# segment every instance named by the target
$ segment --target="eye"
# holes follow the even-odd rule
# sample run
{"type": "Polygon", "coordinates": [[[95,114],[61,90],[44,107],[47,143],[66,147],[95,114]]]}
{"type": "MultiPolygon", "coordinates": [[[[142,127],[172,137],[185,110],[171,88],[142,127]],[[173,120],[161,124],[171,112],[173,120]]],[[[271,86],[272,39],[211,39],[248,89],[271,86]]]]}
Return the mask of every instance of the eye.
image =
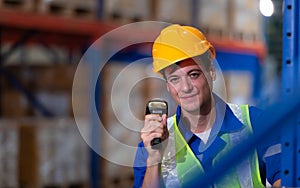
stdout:
{"type": "Polygon", "coordinates": [[[174,84],[178,83],[180,79],[179,77],[171,77],[167,79],[168,82],[174,84]]]}
{"type": "Polygon", "coordinates": [[[199,71],[195,71],[190,73],[189,72],[189,77],[192,79],[196,79],[203,73],[199,71]]]}

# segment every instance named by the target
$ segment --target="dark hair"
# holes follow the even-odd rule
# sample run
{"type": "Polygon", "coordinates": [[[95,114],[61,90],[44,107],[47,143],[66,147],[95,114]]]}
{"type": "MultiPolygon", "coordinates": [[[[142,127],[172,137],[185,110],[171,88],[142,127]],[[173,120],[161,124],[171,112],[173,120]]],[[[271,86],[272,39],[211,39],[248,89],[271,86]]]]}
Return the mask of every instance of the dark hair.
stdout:
{"type": "MultiPolygon", "coordinates": [[[[192,57],[192,58],[198,65],[202,67],[207,71],[209,70],[212,65],[213,56],[212,55],[210,50],[207,50],[205,53],[198,56],[192,57]]],[[[166,80],[165,69],[165,68],[160,71],[160,72],[166,80]]],[[[177,65],[181,62],[184,60],[180,61],[179,61],[174,64],[177,65]]]]}
{"type": "Polygon", "coordinates": [[[201,66],[205,68],[204,69],[208,71],[212,64],[212,55],[210,51],[210,50],[207,51],[203,54],[192,58],[198,63],[196,64],[200,64],[201,62],[201,66]],[[199,62],[198,60],[199,58],[199,62]]]}

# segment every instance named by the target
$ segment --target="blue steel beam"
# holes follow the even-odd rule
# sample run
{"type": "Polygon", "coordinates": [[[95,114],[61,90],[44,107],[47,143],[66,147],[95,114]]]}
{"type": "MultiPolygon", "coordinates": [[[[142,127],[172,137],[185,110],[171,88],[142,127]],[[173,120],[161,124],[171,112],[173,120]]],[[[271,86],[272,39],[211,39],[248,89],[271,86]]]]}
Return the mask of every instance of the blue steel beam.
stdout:
{"type": "MultiPolygon", "coordinates": [[[[300,2],[298,1],[296,1],[296,8],[295,13],[297,17],[297,19],[298,20],[294,21],[295,26],[297,29],[297,37],[293,39],[297,45],[295,60],[297,60],[295,67],[296,67],[295,71],[296,81],[296,88],[299,87],[300,83],[300,61],[299,57],[300,53],[300,46],[299,42],[300,36],[300,23],[299,25],[300,17],[300,2]]],[[[300,133],[300,113],[299,111],[297,117],[296,121],[297,121],[295,125],[296,125],[296,138],[297,138],[295,150],[296,159],[296,163],[295,168],[296,166],[296,180],[295,178],[296,183],[296,187],[300,187],[300,137],[299,139],[300,133]]],[[[297,93],[300,91],[296,91],[297,93]]]]}
{"type": "Polygon", "coordinates": [[[197,27],[199,24],[199,18],[198,20],[199,14],[199,3],[202,3],[198,1],[200,0],[191,0],[190,8],[191,12],[190,17],[191,15],[191,22],[193,26],[197,27]]]}
{"type": "MultiPolygon", "coordinates": [[[[1,57],[1,61],[0,63],[1,63],[5,62],[8,57],[15,52],[18,48],[26,43],[30,38],[36,34],[36,31],[32,30],[26,32],[25,33],[23,36],[21,36],[20,40],[13,44],[13,45],[7,52],[2,54],[2,56],[0,53],[1,57]]],[[[0,29],[2,29],[1,27],[0,29]]]]}
{"type": "Polygon", "coordinates": [[[95,1],[97,2],[97,19],[101,20],[102,18],[103,20],[104,14],[104,2],[105,4],[104,0],[99,0],[95,1]]]}
{"type": "Polygon", "coordinates": [[[90,166],[90,188],[97,188],[102,187],[101,182],[103,182],[101,178],[102,178],[100,168],[101,170],[100,155],[99,157],[100,150],[101,138],[101,133],[98,122],[99,117],[98,116],[98,111],[99,109],[101,114],[100,94],[101,84],[100,82],[94,83],[94,81],[98,80],[99,75],[98,68],[98,64],[100,59],[102,59],[102,53],[100,53],[94,48],[90,48],[85,54],[83,58],[83,62],[88,62],[90,70],[89,91],[91,91],[89,99],[90,99],[89,103],[93,105],[90,106],[91,114],[90,115],[91,125],[91,133],[89,142],[91,143],[90,158],[91,161],[90,166]]]}
{"type": "MultiPolygon", "coordinates": [[[[36,31],[32,30],[31,30],[27,32],[22,36],[21,36],[20,40],[14,44],[13,45],[8,51],[2,54],[0,49],[0,73],[3,77],[4,78],[10,82],[10,84],[23,94],[29,102],[31,104],[45,116],[48,117],[52,117],[55,115],[54,114],[44,107],[42,103],[32,94],[24,88],[19,80],[18,80],[8,71],[4,68],[3,64],[9,57],[12,54],[21,46],[25,44],[30,38],[36,34],[36,31]]],[[[0,47],[2,44],[2,37],[0,34],[0,47]]],[[[1,89],[3,89],[4,88],[0,88],[0,100],[2,92],[1,89]]],[[[1,117],[2,113],[0,110],[0,115],[1,117]]],[[[0,28],[0,33],[2,30],[2,28],[0,28]]]]}
{"type": "MultiPolygon", "coordinates": [[[[25,88],[21,83],[21,82],[14,77],[10,72],[5,70],[4,68],[0,66],[0,75],[2,75],[5,79],[9,81],[10,84],[22,94],[26,97],[27,101],[44,116],[47,117],[54,117],[54,114],[45,107],[44,106],[37,98],[35,98],[37,97],[27,90],[25,88]]],[[[1,113],[0,115],[2,115],[1,113]]]]}
{"type": "MultiPolygon", "coordinates": [[[[288,98],[298,92],[300,82],[299,79],[299,36],[299,0],[285,0],[283,6],[283,44],[282,51],[283,49],[282,68],[282,98],[288,98]]],[[[281,168],[281,177],[283,186],[293,187],[300,186],[300,169],[299,167],[300,163],[299,154],[300,138],[297,138],[297,135],[300,135],[300,127],[299,111],[297,115],[286,124],[283,124],[283,128],[281,136],[282,149],[281,168]]]]}

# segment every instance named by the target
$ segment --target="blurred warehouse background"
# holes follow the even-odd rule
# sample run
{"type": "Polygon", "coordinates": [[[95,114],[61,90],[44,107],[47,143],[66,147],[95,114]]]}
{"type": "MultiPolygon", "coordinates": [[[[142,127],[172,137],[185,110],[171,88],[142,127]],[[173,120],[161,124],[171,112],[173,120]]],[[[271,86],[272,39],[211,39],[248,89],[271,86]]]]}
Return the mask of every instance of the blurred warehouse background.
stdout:
{"type": "MultiPolygon", "coordinates": [[[[281,85],[282,33],[282,0],[273,0],[274,12],[269,18],[260,13],[259,4],[262,0],[105,0],[0,0],[0,173],[0,187],[131,187],[133,182],[133,172],[131,166],[124,166],[110,161],[132,160],[134,153],[122,153],[118,145],[108,142],[99,132],[90,138],[92,145],[113,154],[111,160],[101,157],[89,147],[80,133],[85,131],[92,134],[93,130],[90,124],[76,126],[72,105],[72,92],[73,81],[77,66],[89,46],[102,35],[111,30],[123,25],[140,21],[157,21],[193,25],[201,29],[216,48],[218,62],[223,74],[226,88],[218,88],[218,84],[214,88],[224,95],[227,101],[241,104],[246,103],[263,107],[277,100],[280,96],[281,85]]],[[[134,147],[140,140],[138,131],[131,131],[124,124],[131,121],[130,113],[142,121],[146,101],[153,97],[169,98],[160,79],[144,79],[134,82],[142,77],[151,77],[151,69],[147,63],[142,63],[137,66],[128,66],[133,62],[151,55],[149,43],[143,45],[132,45],[117,52],[105,65],[100,74],[95,92],[95,98],[91,99],[88,91],[91,69],[81,72],[80,87],[73,91],[80,100],[75,103],[80,106],[82,114],[89,114],[90,104],[95,103],[97,107],[99,116],[106,130],[119,141],[134,147]],[[117,106],[111,106],[112,88],[118,94],[114,99],[117,106]],[[129,83],[136,83],[133,88],[129,83]]],[[[130,37],[142,37],[154,29],[146,26],[125,36],[121,35],[111,41],[108,38],[106,51],[114,51],[113,40],[130,40],[130,37]]]]}

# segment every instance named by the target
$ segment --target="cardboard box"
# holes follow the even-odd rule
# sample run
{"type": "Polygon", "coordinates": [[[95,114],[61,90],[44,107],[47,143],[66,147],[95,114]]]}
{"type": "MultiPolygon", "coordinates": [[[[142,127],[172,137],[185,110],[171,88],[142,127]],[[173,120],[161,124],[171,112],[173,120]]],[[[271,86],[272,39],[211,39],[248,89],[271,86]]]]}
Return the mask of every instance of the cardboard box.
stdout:
{"type": "Polygon", "coordinates": [[[228,10],[227,8],[228,4],[228,0],[221,0],[223,1],[215,0],[203,0],[198,3],[198,11],[199,9],[198,16],[198,20],[201,27],[206,28],[209,32],[210,35],[215,35],[219,32],[223,32],[223,33],[227,32],[228,22],[228,10]]]}
{"type": "Polygon", "coordinates": [[[0,149],[1,147],[0,154],[0,183],[1,187],[17,187],[19,186],[18,181],[18,158],[19,152],[18,148],[19,144],[19,134],[17,124],[17,122],[13,120],[7,119],[0,119],[0,149]]]}
{"type": "Polygon", "coordinates": [[[260,12],[259,11],[259,1],[255,1],[247,0],[248,1],[240,0],[234,0],[234,5],[233,3],[234,8],[233,25],[233,31],[237,34],[235,35],[240,35],[243,40],[249,41],[260,40],[262,37],[261,29],[262,16],[260,12]]]}
{"type": "Polygon", "coordinates": [[[58,119],[27,119],[21,121],[20,130],[20,147],[19,164],[20,162],[19,171],[19,180],[21,185],[27,187],[58,186],[67,186],[78,183],[87,183],[89,180],[89,150],[88,146],[84,141],[79,132],[74,120],[66,118],[67,119],[60,118],[58,119]]]}
{"type": "Polygon", "coordinates": [[[96,19],[97,13],[97,1],[95,0],[84,0],[86,1],[78,0],[40,0],[39,5],[39,12],[44,14],[48,14],[56,16],[60,16],[76,18],[85,19],[92,19],[90,20],[96,19]]]}
{"type": "Polygon", "coordinates": [[[129,22],[147,20],[149,20],[151,16],[151,0],[105,0],[104,3],[104,10],[105,18],[112,21],[129,22]]]}
{"type": "MultiPolygon", "coordinates": [[[[7,66],[6,70],[14,76],[14,79],[18,80],[23,89],[40,103],[49,111],[58,116],[72,116],[72,91],[74,75],[77,67],[76,65],[65,65],[29,66],[25,67],[16,65],[14,66],[7,66]]],[[[29,101],[25,93],[15,89],[13,85],[8,80],[4,79],[1,92],[1,108],[3,117],[13,118],[16,117],[41,116],[40,112],[29,101]]]]}
{"type": "Polygon", "coordinates": [[[27,12],[32,11],[34,10],[35,2],[35,0],[0,0],[0,8],[3,9],[18,11],[23,11],[27,12]]]}
{"type": "Polygon", "coordinates": [[[252,94],[253,90],[253,84],[254,80],[253,76],[251,72],[243,71],[228,71],[224,72],[224,79],[226,84],[227,96],[227,100],[229,103],[242,104],[246,104],[246,103],[250,104],[254,101],[251,101],[252,94]]]}
{"type": "Polygon", "coordinates": [[[1,99],[0,98],[1,102],[2,117],[9,118],[16,118],[28,116],[30,113],[30,106],[29,108],[28,102],[25,96],[17,90],[9,89],[10,90],[5,90],[2,92],[1,99]]]}
{"type": "Polygon", "coordinates": [[[162,21],[181,24],[191,24],[192,20],[191,13],[191,0],[164,0],[162,1],[158,1],[156,11],[157,9],[157,20],[162,21]]]}
{"type": "MultiPolygon", "coordinates": [[[[40,90],[35,92],[35,95],[39,102],[49,111],[55,116],[58,117],[70,116],[72,112],[72,108],[71,91],[52,91],[44,90],[40,90]]],[[[41,114],[41,112],[36,109],[34,109],[34,116],[43,116],[43,114],[41,114]]]]}
{"type": "Polygon", "coordinates": [[[32,66],[31,70],[33,75],[35,79],[34,87],[39,90],[58,91],[71,91],[73,84],[74,75],[77,67],[76,65],[71,65],[61,64],[57,65],[53,64],[55,65],[45,66],[32,66]]]}

